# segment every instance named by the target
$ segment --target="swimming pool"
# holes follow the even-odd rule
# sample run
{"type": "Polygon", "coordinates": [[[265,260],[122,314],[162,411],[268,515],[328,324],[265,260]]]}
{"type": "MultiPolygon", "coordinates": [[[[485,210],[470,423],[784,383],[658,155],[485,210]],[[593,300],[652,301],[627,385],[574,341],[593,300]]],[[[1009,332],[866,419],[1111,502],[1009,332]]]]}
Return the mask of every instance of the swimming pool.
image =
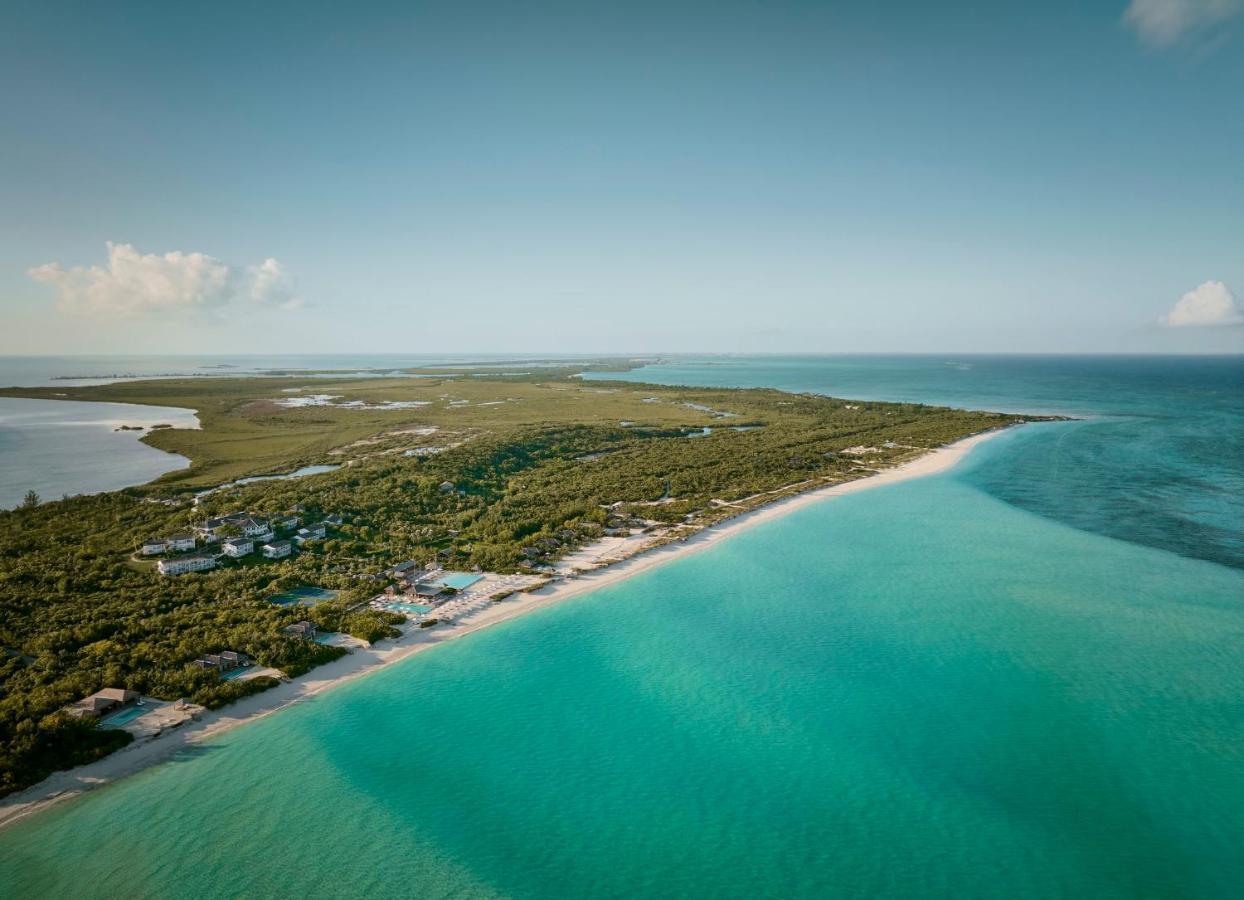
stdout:
{"type": "Polygon", "coordinates": [[[475,573],[445,573],[443,576],[435,579],[436,582],[459,591],[464,590],[479,581],[482,580],[483,576],[475,573]]]}
{"type": "Polygon", "coordinates": [[[138,706],[132,706],[103,719],[100,723],[104,726],[118,726],[126,724],[136,719],[148,711],[146,708],[138,706]]]}
{"type": "Polygon", "coordinates": [[[424,613],[430,611],[433,607],[429,606],[402,602],[392,602],[384,606],[385,609],[392,612],[398,612],[410,614],[419,613],[424,613]]]}

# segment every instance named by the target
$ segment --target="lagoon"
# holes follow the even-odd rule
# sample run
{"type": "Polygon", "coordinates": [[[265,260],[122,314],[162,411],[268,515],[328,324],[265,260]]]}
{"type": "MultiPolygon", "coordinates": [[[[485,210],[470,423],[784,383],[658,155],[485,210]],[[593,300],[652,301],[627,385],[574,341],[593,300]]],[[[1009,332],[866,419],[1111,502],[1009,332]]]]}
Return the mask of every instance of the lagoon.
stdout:
{"type": "Polygon", "coordinates": [[[98,403],[0,398],[0,508],[11,508],[21,502],[27,491],[33,490],[45,500],[58,499],[62,494],[98,493],[144,483],[190,464],[187,458],[142,444],[139,431],[117,431],[122,426],[149,428],[160,423],[179,428],[198,428],[198,421],[193,410],[114,403],[98,403]]]}

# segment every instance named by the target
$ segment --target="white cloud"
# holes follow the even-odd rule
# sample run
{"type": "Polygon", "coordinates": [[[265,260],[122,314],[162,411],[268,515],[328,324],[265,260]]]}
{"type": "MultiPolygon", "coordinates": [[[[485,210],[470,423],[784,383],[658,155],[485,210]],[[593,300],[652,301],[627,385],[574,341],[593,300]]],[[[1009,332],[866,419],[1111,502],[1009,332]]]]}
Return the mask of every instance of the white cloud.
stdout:
{"type": "Polygon", "coordinates": [[[174,251],[163,254],[142,254],[133,245],[107,242],[108,260],[105,266],[77,266],[66,269],[54,261],[28,270],[31,279],[51,285],[58,290],[61,305],[66,311],[106,317],[128,317],[152,314],[214,310],[245,299],[289,309],[296,308],[292,279],[277,260],[270,259],[243,272],[220,260],[202,253],[174,251]]]}
{"type": "Polygon", "coordinates": [[[1217,281],[1208,281],[1182,295],[1169,313],[1160,318],[1162,324],[1173,327],[1198,326],[1204,327],[1217,326],[1231,326],[1244,324],[1244,314],[1231,291],[1224,283],[1217,281]]]}
{"type": "Polygon", "coordinates": [[[292,310],[302,307],[302,300],[295,295],[295,284],[293,278],[275,258],[268,258],[260,265],[250,267],[250,298],[257,303],[277,306],[283,309],[292,310]]]}
{"type": "Polygon", "coordinates": [[[1122,18],[1146,41],[1160,47],[1171,46],[1185,36],[1230,19],[1244,8],[1244,0],[1131,0],[1122,18]]]}

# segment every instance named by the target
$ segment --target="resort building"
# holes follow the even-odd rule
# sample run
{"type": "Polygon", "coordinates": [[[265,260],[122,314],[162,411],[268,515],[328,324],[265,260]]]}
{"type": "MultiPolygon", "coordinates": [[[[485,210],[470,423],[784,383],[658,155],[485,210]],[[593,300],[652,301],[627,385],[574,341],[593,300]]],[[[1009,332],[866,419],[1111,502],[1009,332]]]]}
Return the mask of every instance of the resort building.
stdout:
{"type": "Polygon", "coordinates": [[[206,519],[202,525],[197,527],[197,531],[203,536],[205,540],[214,541],[219,539],[224,531],[233,527],[248,517],[245,513],[233,513],[225,516],[206,519]]]}
{"type": "Polygon", "coordinates": [[[263,541],[269,540],[274,536],[270,524],[266,519],[253,518],[248,517],[237,523],[237,527],[239,527],[243,536],[257,539],[263,541]]]}
{"type": "Polygon", "coordinates": [[[188,533],[179,533],[166,538],[147,540],[141,545],[141,554],[145,556],[156,555],[167,552],[181,552],[195,549],[196,544],[195,535],[188,533]]]}
{"type": "Polygon", "coordinates": [[[140,697],[138,692],[117,688],[105,688],[81,700],[67,708],[68,714],[78,717],[87,717],[98,718],[116,709],[135,703],[140,697]]]}
{"type": "Polygon", "coordinates": [[[199,555],[160,560],[157,564],[157,568],[160,574],[168,576],[210,570],[216,566],[216,561],[213,557],[199,555]]]}
{"type": "Polygon", "coordinates": [[[254,546],[254,542],[247,538],[234,538],[224,542],[222,545],[223,552],[227,555],[233,558],[239,558],[248,555],[253,552],[254,546]]]}
{"type": "Polygon", "coordinates": [[[344,520],[342,516],[338,514],[332,514],[325,517],[324,522],[326,525],[339,526],[343,524],[344,520]]]}
{"type": "Polygon", "coordinates": [[[289,540],[281,540],[264,544],[262,550],[264,557],[270,559],[279,559],[287,557],[291,554],[293,548],[289,540]]]}
{"type": "Polygon", "coordinates": [[[254,517],[247,513],[232,513],[225,516],[207,519],[197,530],[207,540],[214,541],[226,536],[226,532],[232,533],[235,529],[243,536],[267,541],[273,536],[270,524],[266,519],[254,517]]]}
{"type": "Polygon", "coordinates": [[[170,551],[182,552],[194,550],[196,546],[196,539],[194,534],[190,533],[179,533],[169,537],[166,542],[170,551]]]}
{"type": "Polygon", "coordinates": [[[241,667],[249,666],[253,660],[247,654],[234,651],[223,651],[219,654],[205,654],[194,661],[194,665],[206,669],[213,669],[222,672],[229,672],[241,667]]]}
{"type": "Polygon", "coordinates": [[[287,626],[282,629],[283,633],[306,640],[314,640],[316,636],[316,628],[314,624],[306,620],[287,626]]]}
{"type": "Polygon", "coordinates": [[[326,526],[322,523],[318,523],[301,529],[295,535],[294,540],[300,544],[321,540],[326,537],[326,526]]]}
{"type": "Polygon", "coordinates": [[[301,521],[300,517],[296,515],[279,516],[272,520],[272,525],[277,528],[284,529],[291,529],[297,527],[301,521]]]}
{"type": "Polygon", "coordinates": [[[413,560],[407,560],[390,567],[386,570],[385,574],[390,577],[401,580],[407,579],[422,571],[422,566],[413,560]]]}

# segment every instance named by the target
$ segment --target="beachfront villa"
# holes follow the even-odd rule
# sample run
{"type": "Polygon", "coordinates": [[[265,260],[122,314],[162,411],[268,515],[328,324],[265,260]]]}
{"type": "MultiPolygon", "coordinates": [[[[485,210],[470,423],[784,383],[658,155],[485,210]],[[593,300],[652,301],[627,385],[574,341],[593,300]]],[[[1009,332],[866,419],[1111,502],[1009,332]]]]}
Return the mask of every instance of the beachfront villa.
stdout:
{"type": "Polygon", "coordinates": [[[253,659],[247,654],[239,652],[226,650],[218,654],[205,654],[194,661],[194,665],[200,668],[217,670],[223,673],[232,671],[238,668],[250,666],[253,659]]]}
{"type": "Polygon", "coordinates": [[[312,622],[304,620],[284,627],[282,630],[285,634],[306,640],[315,640],[317,632],[316,627],[312,622]]]}
{"type": "Polygon", "coordinates": [[[160,575],[171,576],[194,572],[205,571],[212,569],[217,565],[214,557],[201,555],[160,560],[156,565],[160,575]]]}
{"type": "Polygon", "coordinates": [[[263,557],[270,559],[279,559],[287,557],[291,554],[292,550],[291,542],[287,540],[279,540],[264,544],[262,548],[263,557]]]}
{"type": "Polygon", "coordinates": [[[117,688],[105,688],[84,698],[66,709],[70,715],[80,718],[98,718],[121,707],[135,703],[140,697],[138,692],[117,688]]]}
{"type": "Polygon", "coordinates": [[[254,548],[254,541],[247,538],[235,538],[225,541],[222,545],[223,552],[228,556],[235,558],[239,558],[251,554],[254,548]]]}

